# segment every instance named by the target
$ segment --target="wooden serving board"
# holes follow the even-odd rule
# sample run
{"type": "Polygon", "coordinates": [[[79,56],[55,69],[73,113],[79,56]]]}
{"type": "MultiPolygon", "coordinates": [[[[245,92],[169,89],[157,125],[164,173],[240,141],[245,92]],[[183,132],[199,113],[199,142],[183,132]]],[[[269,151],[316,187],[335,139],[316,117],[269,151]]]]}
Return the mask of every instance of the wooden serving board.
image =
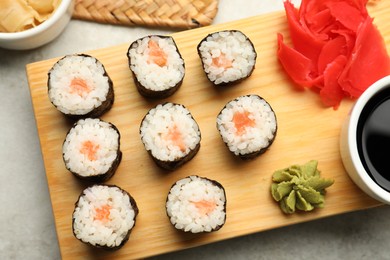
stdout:
{"type": "MultiPolygon", "coordinates": [[[[342,123],[354,101],[344,101],[337,111],[322,106],[317,94],[311,91],[300,91],[287,77],[276,57],[276,32],[282,32],[288,41],[288,34],[284,11],[232,22],[173,34],[186,64],[186,75],[182,87],[172,96],[164,100],[150,102],[138,94],[128,67],[126,53],[130,43],[88,52],[100,60],[105,66],[114,83],[115,93],[115,105],[102,119],[112,122],[118,127],[122,135],[121,144],[123,159],[116,174],[108,183],[118,185],[132,194],[141,210],[129,240],[123,248],[115,252],[94,250],[77,240],[72,234],[71,219],[75,201],[86,184],[75,178],[65,169],[61,151],[63,140],[72,123],[56,110],[47,97],[47,72],[59,58],[52,59],[27,65],[27,72],[53,209],[60,248],[63,259],[122,259],[141,258],[209,243],[248,234],[351,211],[369,208],[380,204],[367,196],[351,181],[344,169],[339,154],[339,134],[342,123]],[[193,160],[174,172],[166,172],[156,166],[145,150],[139,136],[140,121],[150,108],[165,100],[183,104],[190,110],[200,126],[202,138],[200,151],[193,160]],[[223,143],[216,128],[216,116],[227,101],[244,94],[258,94],[268,101],[276,113],[278,121],[278,132],[275,142],[265,154],[251,161],[242,161],[232,156],[223,143]],[[217,232],[206,234],[183,234],[172,227],[165,213],[165,200],[171,185],[179,179],[194,174],[217,180],[225,187],[227,195],[227,220],[225,226],[217,232]],[[237,29],[243,31],[253,42],[258,53],[256,68],[251,77],[237,85],[224,88],[215,88],[206,80],[196,49],[197,44],[209,33],[224,29],[237,29]],[[271,176],[275,170],[295,164],[302,164],[312,159],[319,160],[319,168],[325,178],[333,178],[336,182],[328,189],[325,208],[306,213],[284,215],[270,195],[271,176]]],[[[371,15],[375,17],[375,22],[385,38],[386,44],[390,47],[390,1],[381,1],[369,7],[371,15]]]]}

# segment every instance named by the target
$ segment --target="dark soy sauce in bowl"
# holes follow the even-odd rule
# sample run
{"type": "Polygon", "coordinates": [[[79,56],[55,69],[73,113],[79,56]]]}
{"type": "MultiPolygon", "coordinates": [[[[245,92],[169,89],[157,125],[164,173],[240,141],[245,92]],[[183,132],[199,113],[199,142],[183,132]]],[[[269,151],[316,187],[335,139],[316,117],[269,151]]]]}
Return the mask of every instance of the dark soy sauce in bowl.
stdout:
{"type": "Polygon", "coordinates": [[[374,181],[385,190],[390,191],[390,89],[385,89],[372,97],[364,107],[358,121],[357,132],[357,145],[360,158],[365,169],[374,181]]]}

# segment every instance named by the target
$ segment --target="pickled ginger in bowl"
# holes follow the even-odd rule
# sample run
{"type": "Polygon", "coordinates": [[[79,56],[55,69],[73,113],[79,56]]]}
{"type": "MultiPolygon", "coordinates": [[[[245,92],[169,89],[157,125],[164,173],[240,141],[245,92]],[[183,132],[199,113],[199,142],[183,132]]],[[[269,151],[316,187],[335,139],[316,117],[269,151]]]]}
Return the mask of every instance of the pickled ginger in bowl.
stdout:
{"type": "Polygon", "coordinates": [[[74,6],[74,0],[2,0],[0,3],[0,47],[10,49],[21,50],[37,48],[55,39],[63,30],[71,19],[74,6]]]}

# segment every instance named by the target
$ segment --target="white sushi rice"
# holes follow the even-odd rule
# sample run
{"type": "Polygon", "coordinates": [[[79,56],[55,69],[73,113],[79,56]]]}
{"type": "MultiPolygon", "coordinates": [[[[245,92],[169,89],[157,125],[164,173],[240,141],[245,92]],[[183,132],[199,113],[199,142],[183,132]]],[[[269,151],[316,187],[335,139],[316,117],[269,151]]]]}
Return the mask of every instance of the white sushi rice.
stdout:
{"type": "Polygon", "coordinates": [[[128,55],[130,58],[130,68],[135,74],[137,79],[143,87],[150,90],[157,91],[162,91],[174,87],[183,79],[185,71],[184,61],[180,56],[176,46],[172,38],[170,37],[165,37],[151,36],[142,38],[136,41],[129,50],[128,55]],[[148,44],[150,40],[157,42],[159,46],[167,56],[167,64],[161,67],[157,64],[148,62],[149,54],[149,49],[148,44]]]}
{"type": "Polygon", "coordinates": [[[221,31],[212,34],[202,41],[198,47],[206,74],[210,81],[217,85],[222,83],[226,83],[238,80],[247,77],[254,68],[256,60],[256,53],[254,47],[243,33],[239,31],[221,31]],[[222,67],[217,67],[213,65],[213,58],[218,58],[222,53],[226,58],[232,62],[232,67],[226,69],[222,67]]]}
{"type": "Polygon", "coordinates": [[[194,233],[205,232],[209,232],[214,230],[221,226],[225,223],[226,215],[226,200],[224,190],[209,180],[198,176],[190,176],[176,182],[169,192],[166,204],[166,210],[172,224],[178,229],[194,233]],[[215,207],[212,211],[205,214],[198,209],[195,202],[206,201],[215,203],[215,207]]]}
{"type": "Polygon", "coordinates": [[[82,115],[86,114],[98,107],[106,100],[109,89],[109,78],[104,75],[105,71],[103,65],[96,59],[90,56],[78,55],[68,55],[57,62],[50,71],[49,92],[49,97],[51,101],[57,108],[57,109],[65,114],[82,115]],[[81,95],[70,88],[73,79],[80,79],[86,82],[91,89],[89,93],[84,93],[81,95]]]}
{"type": "Polygon", "coordinates": [[[113,247],[120,245],[128,233],[133,228],[135,221],[136,213],[130,201],[129,195],[116,186],[98,185],[94,185],[94,186],[86,188],[83,192],[78,201],[73,214],[73,230],[76,237],[85,242],[93,245],[113,247]],[[108,220],[104,220],[96,219],[96,210],[109,205],[109,213],[108,220]]]}
{"type": "Polygon", "coordinates": [[[188,109],[181,105],[172,103],[167,103],[165,104],[161,104],[150,110],[142,122],[140,129],[141,138],[146,150],[150,151],[154,157],[162,161],[173,161],[185,156],[199,144],[201,137],[199,127],[191,115],[188,109]],[[182,141],[185,147],[184,151],[170,139],[166,138],[170,131],[172,131],[172,127],[176,127],[176,131],[181,134],[182,141]]]}
{"type": "Polygon", "coordinates": [[[110,168],[117,157],[119,142],[119,134],[110,124],[99,119],[94,119],[88,118],[79,120],[71,129],[67,135],[63,145],[63,157],[67,168],[71,171],[76,173],[81,176],[93,176],[106,173],[110,168]],[[96,160],[90,160],[87,155],[81,152],[84,143],[90,141],[95,147],[99,147],[96,151],[96,160]]]}
{"type": "Polygon", "coordinates": [[[275,114],[269,104],[263,99],[256,95],[249,95],[247,96],[243,96],[229,102],[217,117],[217,125],[224,142],[228,145],[230,151],[237,155],[243,155],[259,151],[260,150],[269,146],[271,141],[274,139],[277,127],[277,123],[275,114]],[[236,112],[241,113],[245,112],[249,112],[248,117],[254,122],[254,126],[250,127],[246,127],[243,133],[238,133],[238,132],[233,121],[233,117],[236,112]]]}

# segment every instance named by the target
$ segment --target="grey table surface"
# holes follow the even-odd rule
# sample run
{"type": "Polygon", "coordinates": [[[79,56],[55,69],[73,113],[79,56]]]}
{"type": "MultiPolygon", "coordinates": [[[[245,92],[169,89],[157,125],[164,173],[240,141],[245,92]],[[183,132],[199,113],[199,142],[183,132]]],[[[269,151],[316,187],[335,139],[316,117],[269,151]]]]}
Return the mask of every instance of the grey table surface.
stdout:
{"type": "MultiPolygon", "coordinates": [[[[1,122],[0,133],[0,259],[61,259],[44,168],[25,69],[25,64],[73,53],[77,53],[131,42],[140,37],[153,33],[168,34],[176,31],[159,28],[129,27],[106,25],[82,21],[72,20],[60,37],[47,45],[37,49],[28,51],[13,51],[0,49],[0,118],[1,122]]],[[[390,259],[390,209],[387,205],[378,208],[349,213],[227,240],[203,246],[154,257],[158,259],[277,259],[390,259]]],[[[283,0],[220,0],[219,10],[213,24],[217,24],[274,11],[283,10],[283,0]]]]}

